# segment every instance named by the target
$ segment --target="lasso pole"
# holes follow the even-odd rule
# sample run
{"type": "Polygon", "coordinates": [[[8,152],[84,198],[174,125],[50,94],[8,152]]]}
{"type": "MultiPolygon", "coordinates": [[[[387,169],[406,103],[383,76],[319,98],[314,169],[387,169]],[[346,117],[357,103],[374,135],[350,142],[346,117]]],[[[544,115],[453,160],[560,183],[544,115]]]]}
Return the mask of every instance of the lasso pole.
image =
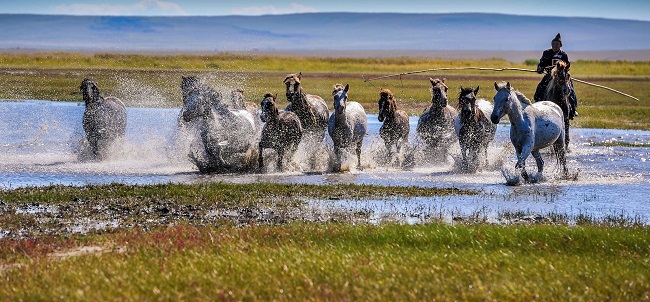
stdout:
{"type": "MultiPolygon", "coordinates": [[[[458,68],[435,68],[423,70],[402,73],[394,74],[383,76],[367,79],[366,80],[364,76],[364,82],[368,82],[376,80],[381,79],[399,76],[415,74],[429,72],[433,71],[450,70],[475,70],[498,71],[517,71],[534,72],[538,71],[530,69],[514,68],[495,68],[473,67],[460,67],[458,68]]],[[[635,97],[630,95],[608,87],[592,83],[582,80],[577,79],[572,77],[572,79],[579,83],[581,83],[608,90],[616,93],[633,99],[639,101],[639,99],[635,97]]]]}

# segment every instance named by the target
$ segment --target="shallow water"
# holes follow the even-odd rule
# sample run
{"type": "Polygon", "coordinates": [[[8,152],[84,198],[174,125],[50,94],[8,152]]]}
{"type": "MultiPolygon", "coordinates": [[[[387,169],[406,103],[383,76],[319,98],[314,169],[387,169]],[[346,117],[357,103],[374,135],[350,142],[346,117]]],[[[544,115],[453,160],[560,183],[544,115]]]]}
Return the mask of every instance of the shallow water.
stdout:
{"type": "MultiPolygon", "coordinates": [[[[514,166],[514,155],[508,141],[509,125],[499,125],[496,140],[489,151],[491,167],[475,174],[458,173],[450,160],[446,163],[423,167],[419,166],[407,171],[379,165],[375,160],[382,155],[383,144],[378,136],[380,124],[374,114],[368,117],[369,133],[365,140],[362,156],[363,169],[341,174],[297,170],[288,173],[208,175],[200,175],[188,160],[182,141],[177,139],[176,119],[180,109],[141,108],[128,108],[126,141],[120,147],[116,157],[103,162],[80,162],[75,152],[83,135],[81,120],[84,108],[83,104],[42,101],[0,102],[0,187],[7,188],[56,184],[75,185],[117,183],[136,184],[218,182],[248,183],[253,182],[271,182],[325,184],[348,183],[402,186],[452,187],[479,190],[483,193],[476,196],[449,196],[445,197],[358,201],[311,201],[315,206],[342,208],[354,211],[366,211],[374,217],[392,216],[409,221],[416,221],[432,216],[448,219],[479,214],[487,220],[496,220],[501,213],[555,214],[573,216],[583,215],[599,219],[605,217],[624,217],[650,224],[650,147],[612,147],[592,146],[591,143],[620,142],[650,144],[650,131],[638,131],[591,129],[572,129],[572,151],[568,156],[570,170],[579,173],[577,180],[558,180],[555,160],[545,155],[546,167],[543,181],[537,184],[516,186],[506,186],[500,169],[512,170],[514,166]]],[[[411,142],[415,141],[416,116],[411,121],[411,142]]],[[[528,163],[531,172],[535,164],[531,157],[528,163]]]]}

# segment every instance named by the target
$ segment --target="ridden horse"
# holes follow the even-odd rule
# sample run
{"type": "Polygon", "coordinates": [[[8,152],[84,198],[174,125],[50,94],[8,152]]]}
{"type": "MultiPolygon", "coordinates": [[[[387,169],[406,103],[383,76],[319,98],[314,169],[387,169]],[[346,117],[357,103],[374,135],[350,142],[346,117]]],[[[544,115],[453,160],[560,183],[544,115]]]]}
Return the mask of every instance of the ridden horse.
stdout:
{"type": "Polygon", "coordinates": [[[328,132],[334,144],[334,151],[336,158],[336,166],[335,170],[341,171],[341,153],[342,149],[347,149],[354,146],[357,157],[357,167],[361,167],[361,151],[363,140],[368,128],[367,121],[367,117],[364,108],[357,102],[348,100],[349,85],[335,84],[332,94],[334,99],[334,112],[330,115],[328,125],[328,132]]]}
{"type": "Polygon", "coordinates": [[[570,124],[570,120],[569,115],[572,110],[569,100],[570,90],[570,75],[567,69],[567,64],[563,61],[559,60],[551,71],[551,79],[547,86],[546,90],[542,99],[545,101],[550,101],[558,105],[562,109],[565,133],[565,148],[568,148],[570,140],[569,130],[570,124]]]}
{"type": "Polygon", "coordinates": [[[488,100],[476,98],[479,90],[478,86],[474,89],[470,87],[466,88],[460,87],[458,109],[460,113],[456,118],[454,124],[455,132],[458,137],[462,156],[462,169],[466,171],[475,171],[480,167],[479,156],[483,156],[485,166],[488,166],[487,150],[489,143],[494,140],[497,125],[492,123],[489,118],[493,110],[493,106],[488,100]]]}
{"type": "Polygon", "coordinates": [[[401,167],[401,162],[399,162],[399,155],[402,151],[404,147],[408,145],[408,137],[410,129],[409,118],[405,111],[401,110],[398,110],[396,100],[392,92],[388,89],[383,89],[379,91],[380,97],[378,103],[379,111],[378,120],[383,123],[379,132],[381,138],[383,139],[391,161],[393,160],[393,147],[395,147],[398,163],[401,167]]]}
{"type": "Polygon", "coordinates": [[[494,110],[491,115],[492,123],[497,124],[502,117],[507,114],[511,123],[510,138],[516,151],[517,161],[515,168],[521,169],[521,174],[525,181],[529,181],[529,176],[525,168],[525,162],[528,156],[532,154],[536,161],[539,176],[543,170],[544,162],[540,153],[540,149],[552,146],[557,160],[561,164],[564,175],[568,175],[566,164],[566,154],[564,142],[565,136],[562,109],[557,105],[551,102],[545,101],[538,102],[534,104],[521,93],[513,89],[508,81],[497,84],[495,81],[494,85],[497,92],[494,97],[494,110]]]}
{"type": "Polygon", "coordinates": [[[458,114],[457,110],[448,104],[447,92],[448,88],[445,84],[445,79],[442,80],[429,78],[432,86],[430,90],[432,95],[431,104],[423,113],[418,120],[416,131],[421,140],[425,143],[426,147],[436,156],[446,156],[448,149],[455,139],[454,128],[453,124],[455,119],[458,114]]]}
{"type": "Polygon", "coordinates": [[[268,148],[275,149],[278,154],[276,166],[278,171],[283,172],[283,160],[285,156],[290,159],[295,152],[303,134],[303,129],[300,121],[298,117],[294,112],[286,111],[279,112],[275,102],[277,96],[267,92],[260,104],[261,108],[260,118],[265,124],[262,130],[261,138],[259,144],[259,149],[258,164],[259,168],[263,168],[264,164],[263,159],[263,149],[268,148]]]}
{"type": "Polygon", "coordinates": [[[119,99],[115,97],[103,97],[96,83],[91,79],[86,78],[82,81],[80,88],[85,104],[85,110],[82,120],[82,124],[91,154],[89,155],[94,159],[100,160],[106,157],[112,144],[119,139],[123,138],[125,134],[127,118],[126,108],[123,102],[119,99]]]}
{"type": "Polygon", "coordinates": [[[305,133],[305,137],[313,143],[322,143],[328,123],[329,114],[329,110],[325,101],[320,96],[307,94],[301,85],[301,72],[297,75],[293,74],[288,75],[283,81],[286,86],[286,95],[287,99],[290,103],[285,110],[293,112],[297,114],[300,120],[305,133]]]}
{"type": "Polygon", "coordinates": [[[185,128],[191,128],[197,132],[198,138],[194,143],[190,152],[190,159],[202,173],[216,172],[220,173],[227,172],[236,172],[251,169],[254,165],[259,134],[259,126],[262,122],[256,121],[259,117],[243,109],[233,109],[223,100],[222,95],[195,77],[182,77],[181,87],[183,99],[183,105],[179,117],[185,128]]]}

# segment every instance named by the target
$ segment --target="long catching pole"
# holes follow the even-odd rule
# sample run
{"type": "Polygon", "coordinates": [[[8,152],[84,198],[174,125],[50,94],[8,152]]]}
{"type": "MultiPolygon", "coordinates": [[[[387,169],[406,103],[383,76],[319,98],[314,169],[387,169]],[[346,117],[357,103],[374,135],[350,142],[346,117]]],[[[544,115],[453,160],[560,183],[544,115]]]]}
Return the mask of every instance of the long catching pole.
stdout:
{"type": "MultiPolygon", "coordinates": [[[[474,67],[445,68],[435,68],[423,70],[394,74],[383,76],[367,79],[364,78],[364,82],[370,82],[376,80],[393,77],[407,75],[429,72],[433,71],[450,70],[475,70],[498,71],[515,71],[534,72],[538,71],[530,69],[514,68],[496,68],[474,67]]],[[[596,87],[605,89],[616,93],[633,99],[639,101],[639,99],[635,97],[630,95],[608,87],[592,83],[582,80],[577,79],[572,77],[572,80],[581,83],[596,87]]]]}

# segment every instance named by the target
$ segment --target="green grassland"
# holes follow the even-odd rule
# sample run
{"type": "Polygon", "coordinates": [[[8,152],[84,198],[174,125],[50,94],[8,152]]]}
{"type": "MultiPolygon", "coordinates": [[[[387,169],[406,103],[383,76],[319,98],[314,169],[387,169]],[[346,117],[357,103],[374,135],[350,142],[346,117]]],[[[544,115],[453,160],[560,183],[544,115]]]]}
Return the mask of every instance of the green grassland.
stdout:
{"type": "Polygon", "coordinates": [[[453,189],[397,188],[350,185],[216,184],[131,186],[115,184],[83,187],[51,186],[0,191],[0,230],[13,230],[9,236],[0,239],[0,301],[73,300],[77,301],[208,300],[273,300],[284,301],[307,300],[344,300],[383,301],[408,300],[591,301],[613,300],[646,301],[650,299],[650,228],[632,223],[593,223],[587,218],[575,223],[493,225],[462,222],[451,225],[435,221],[420,225],[404,225],[392,223],[370,224],[339,216],[320,223],[301,219],[266,221],[251,220],[243,224],[225,220],[212,221],[200,218],[197,210],[206,205],[219,209],[246,208],[253,212],[274,205],[276,210],[301,208],[304,198],[347,199],[477,194],[476,192],[453,189]],[[124,226],[80,234],[57,232],[35,236],[24,229],[55,229],[63,216],[89,220],[117,209],[124,226]],[[57,219],[45,219],[41,216],[28,220],[28,214],[14,210],[16,205],[55,206],[60,211],[52,213],[57,219]],[[192,215],[178,214],[179,219],[156,225],[152,214],[175,216],[175,207],[190,209],[192,215]],[[156,210],[163,203],[170,209],[165,215],[156,210]],[[13,229],[17,218],[24,231],[13,229]],[[155,210],[138,210],[149,205],[155,210]]]}
{"type": "MultiPolygon", "coordinates": [[[[180,77],[184,75],[198,75],[215,87],[233,88],[244,87],[247,101],[258,103],[265,92],[278,93],[280,106],[286,105],[282,81],[288,73],[303,72],[303,86],[308,93],[322,95],[328,102],[332,87],[335,83],[349,83],[351,87],[351,98],[361,103],[368,112],[376,113],[379,88],[390,88],[400,100],[399,106],[412,115],[419,115],[430,101],[428,77],[447,78],[451,105],[456,103],[458,86],[480,86],[479,96],[490,100],[494,92],[493,85],[495,81],[507,80],[517,89],[531,97],[540,78],[536,73],[509,71],[434,71],[372,81],[363,80],[379,76],[442,67],[489,67],[500,68],[509,67],[534,69],[535,59],[517,64],[500,59],[470,60],[411,58],[323,58],[238,55],[234,54],[153,56],[124,54],[102,54],[88,55],[68,53],[38,53],[34,54],[0,54],[0,99],[39,99],[69,101],[82,101],[78,86],[84,77],[94,77],[105,94],[120,97],[130,106],[152,107],[180,107],[180,77]]],[[[606,61],[577,61],[572,63],[572,73],[575,78],[610,87],[637,97],[639,101],[602,89],[579,83],[575,84],[580,103],[580,116],[572,123],[578,127],[636,129],[650,129],[650,62],[606,61]]]]}

